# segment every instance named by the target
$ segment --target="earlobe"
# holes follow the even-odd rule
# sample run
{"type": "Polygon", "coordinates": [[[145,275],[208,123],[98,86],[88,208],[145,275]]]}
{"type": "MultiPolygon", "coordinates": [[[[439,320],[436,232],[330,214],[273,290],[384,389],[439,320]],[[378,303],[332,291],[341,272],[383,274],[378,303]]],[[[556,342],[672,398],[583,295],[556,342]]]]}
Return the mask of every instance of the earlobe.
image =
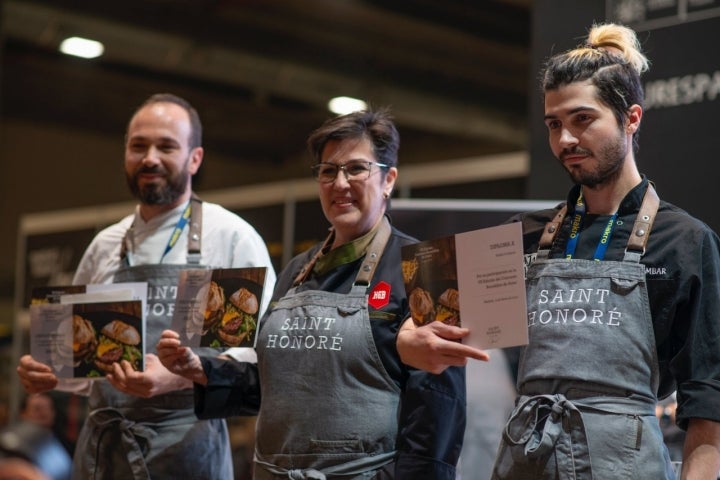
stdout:
{"type": "Polygon", "coordinates": [[[394,187],[394,185],[397,178],[398,172],[397,168],[395,167],[391,167],[385,176],[385,180],[386,184],[390,189],[391,191],[394,187]]]}
{"type": "Polygon", "coordinates": [[[189,171],[193,176],[199,169],[203,159],[204,151],[202,147],[197,147],[192,150],[190,157],[189,167],[189,171]]]}
{"type": "Polygon", "coordinates": [[[640,125],[643,112],[642,107],[634,103],[628,110],[626,130],[627,134],[634,134],[638,129],[640,125]]]}

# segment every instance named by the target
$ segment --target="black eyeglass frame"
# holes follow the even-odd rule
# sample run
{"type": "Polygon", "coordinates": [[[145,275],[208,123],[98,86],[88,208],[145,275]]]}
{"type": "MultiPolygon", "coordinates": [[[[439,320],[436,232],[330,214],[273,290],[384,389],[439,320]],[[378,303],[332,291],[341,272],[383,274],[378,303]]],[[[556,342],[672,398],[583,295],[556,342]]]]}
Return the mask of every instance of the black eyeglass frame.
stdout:
{"type": "Polygon", "coordinates": [[[370,176],[372,172],[372,165],[382,168],[390,168],[390,166],[379,162],[360,160],[353,160],[341,165],[328,162],[320,162],[312,166],[311,167],[313,177],[320,183],[331,183],[335,181],[340,171],[344,171],[343,172],[347,181],[366,181],[370,176]],[[335,169],[331,179],[328,178],[324,180],[320,178],[320,170],[322,167],[335,169]],[[356,166],[363,165],[368,168],[355,174],[351,174],[348,170],[348,166],[356,166]],[[368,174],[363,178],[357,178],[363,175],[364,171],[368,174]]]}

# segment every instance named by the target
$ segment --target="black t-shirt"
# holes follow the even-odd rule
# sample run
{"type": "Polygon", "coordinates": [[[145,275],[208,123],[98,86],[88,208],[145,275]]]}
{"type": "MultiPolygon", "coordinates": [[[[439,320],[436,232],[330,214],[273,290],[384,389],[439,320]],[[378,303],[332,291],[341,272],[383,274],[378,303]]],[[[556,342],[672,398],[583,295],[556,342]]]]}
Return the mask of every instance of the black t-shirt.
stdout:
{"type": "MultiPolygon", "coordinates": [[[[649,299],[660,368],[660,386],[658,395],[661,399],[677,389],[678,407],[677,418],[680,425],[686,429],[688,419],[694,417],[720,421],[720,343],[720,239],[708,226],[672,204],[661,201],[641,262],[645,267],[649,299]]],[[[644,177],[642,182],[626,195],[619,208],[617,220],[604,260],[622,260],[631,230],[649,181],[644,177]]],[[[610,216],[585,215],[573,259],[592,259],[610,216]]],[[[547,222],[553,218],[558,210],[551,209],[514,216],[510,221],[523,221],[525,257],[537,252],[540,237],[547,222]]],[[[564,258],[575,204],[580,190],[576,185],[567,197],[568,213],[551,249],[550,258],[564,258]]]]}

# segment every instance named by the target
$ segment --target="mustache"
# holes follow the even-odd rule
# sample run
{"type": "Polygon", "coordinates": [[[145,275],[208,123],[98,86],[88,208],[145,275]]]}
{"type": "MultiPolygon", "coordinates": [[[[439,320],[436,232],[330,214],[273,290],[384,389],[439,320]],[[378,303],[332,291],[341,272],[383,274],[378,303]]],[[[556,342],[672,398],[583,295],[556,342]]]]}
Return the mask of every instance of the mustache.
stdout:
{"type": "Polygon", "coordinates": [[[559,159],[564,160],[568,156],[579,155],[583,155],[592,156],[592,152],[583,148],[575,146],[575,147],[564,149],[560,152],[559,159]]]}
{"type": "Polygon", "coordinates": [[[141,165],[135,170],[134,175],[145,174],[167,174],[166,170],[162,166],[158,165],[152,166],[141,165]]]}

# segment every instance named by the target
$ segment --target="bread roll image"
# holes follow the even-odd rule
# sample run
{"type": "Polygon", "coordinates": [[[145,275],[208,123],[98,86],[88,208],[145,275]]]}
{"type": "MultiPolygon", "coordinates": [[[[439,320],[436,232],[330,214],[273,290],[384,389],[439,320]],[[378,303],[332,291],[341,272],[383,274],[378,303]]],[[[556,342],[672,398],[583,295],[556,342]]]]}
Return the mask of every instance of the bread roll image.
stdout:
{"type": "Polygon", "coordinates": [[[254,316],[258,311],[259,307],[256,296],[246,288],[241,288],[230,296],[229,301],[237,308],[243,312],[254,316]]]}
{"type": "Polygon", "coordinates": [[[214,281],[211,281],[209,285],[209,290],[207,294],[207,303],[204,316],[204,320],[202,330],[204,334],[207,331],[221,320],[225,312],[225,294],[223,288],[214,281]]]}
{"type": "Polygon", "coordinates": [[[96,332],[90,321],[78,315],[73,315],[73,355],[74,365],[77,366],[81,361],[90,357],[94,354],[97,343],[96,332]]]}
{"type": "Polygon", "coordinates": [[[436,320],[440,321],[449,325],[460,325],[459,291],[453,288],[447,288],[438,298],[437,313],[436,320]]]}
{"type": "Polygon", "coordinates": [[[96,350],[95,365],[104,372],[112,373],[113,369],[113,364],[122,360],[127,360],[136,371],[139,367],[139,363],[143,355],[136,346],[140,344],[141,338],[138,330],[134,327],[120,320],[113,320],[102,328],[99,342],[96,350]]]}
{"type": "Polygon", "coordinates": [[[412,290],[409,296],[409,306],[414,322],[418,325],[423,325],[435,320],[435,316],[436,314],[433,300],[429,292],[419,287],[412,290]]]}
{"type": "Polygon", "coordinates": [[[231,306],[228,307],[223,317],[217,330],[217,335],[225,345],[235,347],[249,340],[252,333],[256,328],[256,319],[253,317],[258,313],[259,307],[257,296],[247,289],[243,287],[234,292],[228,299],[231,306]]]}

